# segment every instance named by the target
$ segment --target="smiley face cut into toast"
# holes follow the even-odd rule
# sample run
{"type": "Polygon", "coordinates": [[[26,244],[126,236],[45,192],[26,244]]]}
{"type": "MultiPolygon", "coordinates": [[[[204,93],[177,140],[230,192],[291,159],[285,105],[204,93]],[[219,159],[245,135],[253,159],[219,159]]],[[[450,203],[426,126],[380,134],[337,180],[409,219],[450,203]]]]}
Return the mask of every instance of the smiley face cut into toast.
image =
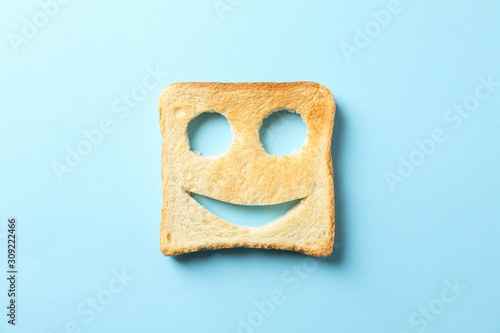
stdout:
{"type": "Polygon", "coordinates": [[[334,237],[335,221],[333,171],[330,148],[335,112],[335,103],[331,92],[322,85],[311,82],[293,82],[289,83],[181,83],[173,84],[163,90],[160,99],[160,126],[163,139],[162,154],[163,205],[161,215],[160,246],[164,255],[175,255],[196,251],[236,247],[270,248],[296,251],[315,256],[327,256],[332,252],[334,237]],[[266,152],[259,137],[259,131],[264,119],[273,113],[282,110],[294,112],[301,116],[307,127],[307,136],[302,147],[288,156],[271,155],[266,152]],[[294,200],[300,200],[286,214],[260,227],[244,226],[231,223],[210,212],[192,198],[191,193],[234,204],[258,206],[273,205],[294,200]],[[216,112],[228,119],[233,137],[232,145],[224,154],[217,156],[203,156],[191,150],[187,130],[188,125],[192,119],[205,112],[216,112]]]}

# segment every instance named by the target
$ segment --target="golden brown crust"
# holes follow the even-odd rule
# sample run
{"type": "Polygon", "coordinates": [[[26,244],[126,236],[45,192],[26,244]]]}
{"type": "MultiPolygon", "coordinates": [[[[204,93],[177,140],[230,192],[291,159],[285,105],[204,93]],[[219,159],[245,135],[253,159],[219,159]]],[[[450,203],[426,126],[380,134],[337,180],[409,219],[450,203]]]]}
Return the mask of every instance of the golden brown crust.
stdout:
{"type": "Polygon", "coordinates": [[[211,88],[228,90],[231,89],[276,89],[280,90],[288,88],[303,87],[313,87],[315,88],[324,87],[317,83],[308,81],[299,81],[295,82],[240,82],[232,83],[210,82],[183,82],[171,84],[169,88],[181,89],[185,88],[189,89],[193,89],[209,87],[211,88]]]}
{"type": "Polygon", "coordinates": [[[335,107],[333,97],[327,88],[312,82],[270,83],[195,83],[175,83],[163,90],[160,100],[160,122],[163,139],[162,151],[162,172],[164,203],[162,208],[161,249],[166,256],[208,249],[236,247],[271,248],[295,251],[315,256],[327,256],[332,252],[335,225],[333,179],[333,170],[330,149],[335,107]],[[259,144],[258,130],[263,120],[271,111],[290,108],[300,114],[308,127],[308,136],[305,144],[300,151],[288,156],[279,157],[267,154],[259,144]],[[228,202],[242,204],[272,204],[305,197],[298,206],[284,216],[259,228],[238,226],[223,220],[207,211],[190,197],[188,192],[193,192],[228,202]],[[207,110],[222,113],[229,121],[235,138],[229,151],[217,158],[209,158],[197,155],[190,151],[186,131],[188,122],[197,115],[207,110]]]}

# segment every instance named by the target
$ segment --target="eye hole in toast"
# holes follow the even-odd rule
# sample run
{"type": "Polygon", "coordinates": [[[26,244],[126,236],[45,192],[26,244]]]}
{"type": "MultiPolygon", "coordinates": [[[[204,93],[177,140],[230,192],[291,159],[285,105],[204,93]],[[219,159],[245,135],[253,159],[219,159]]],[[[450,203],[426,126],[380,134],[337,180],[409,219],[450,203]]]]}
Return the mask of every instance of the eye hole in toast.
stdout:
{"type": "Polygon", "coordinates": [[[226,118],[222,114],[212,111],[208,112],[204,112],[192,119],[188,125],[187,129],[190,147],[193,152],[198,153],[203,156],[214,156],[223,154],[230,148],[232,141],[232,134],[230,126],[226,118]]]}
{"type": "Polygon", "coordinates": [[[270,114],[264,119],[259,132],[261,143],[268,154],[284,156],[289,155],[296,151],[300,150],[304,143],[307,136],[307,127],[302,118],[299,114],[289,110],[279,110],[270,114]]]}

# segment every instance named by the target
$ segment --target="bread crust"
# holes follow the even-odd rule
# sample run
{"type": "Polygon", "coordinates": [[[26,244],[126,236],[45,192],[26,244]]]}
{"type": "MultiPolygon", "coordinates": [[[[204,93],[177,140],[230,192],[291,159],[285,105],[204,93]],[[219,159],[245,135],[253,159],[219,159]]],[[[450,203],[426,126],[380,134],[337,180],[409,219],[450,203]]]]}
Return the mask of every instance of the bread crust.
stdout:
{"type": "Polygon", "coordinates": [[[330,149],[335,112],[335,102],[330,91],[322,85],[312,82],[266,83],[218,83],[193,82],[173,84],[163,90],[160,99],[160,126],[163,139],[162,152],[163,205],[159,244],[164,255],[175,255],[196,251],[236,247],[266,248],[295,251],[314,256],[328,256],[332,251],[335,232],[335,220],[333,174],[333,166],[330,149]],[[259,143],[258,131],[263,119],[271,113],[282,109],[287,109],[299,113],[308,127],[308,135],[303,148],[289,156],[268,155],[259,143]],[[302,198],[301,202],[285,215],[261,227],[248,227],[232,224],[209,212],[189,196],[189,191],[235,204],[266,205],[302,198]],[[216,158],[200,156],[190,151],[186,130],[188,122],[202,112],[220,112],[227,118],[231,126],[234,140],[228,152],[216,158]],[[266,170],[262,169],[259,165],[266,165],[266,170]]]}

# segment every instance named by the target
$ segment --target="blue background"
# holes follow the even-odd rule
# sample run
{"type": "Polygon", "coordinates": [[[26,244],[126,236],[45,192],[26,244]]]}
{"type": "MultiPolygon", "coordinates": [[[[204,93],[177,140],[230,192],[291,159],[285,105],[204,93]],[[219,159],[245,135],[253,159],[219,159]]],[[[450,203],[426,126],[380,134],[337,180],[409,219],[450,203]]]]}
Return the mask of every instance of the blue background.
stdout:
{"type": "Polygon", "coordinates": [[[18,217],[18,325],[6,325],[7,283],[0,283],[2,332],[72,332],[85,332],[500,332],[500,227],[499,86],[464,120],[445,121],[449,109],[474,95],[480,76],[500,80],[499,1],[441,1],[437,2],[401,1],[398,13],[352,56],[346,58],[340,45],[355,45],[356,28],[363,29],[375,20],[370,12],[388,8],[389,1],[231,1],[230,9],[219,16],[213,1],[73,1],[59,6],[45,22],[38,1],[3,0],[0,15],[0,145],[1,269],[5,273],[7,217],[18,217]],[[335,252],[325,261],[314,261],[301,254],[276,251],[238,249],[186,255],[178,258],[163,257],[159,249],[161,194],[161,140],[157,109],[160,91],[170,83],[196,81],[304,81],[320,82],[331,90],[338,105],[333,138],[337,230],[335,252]],[[57,178],[53,163],[65,163],[68,148],[75,149],[85,138],[83,132],[97,128],[104,118],[113,128],[72,171],[57,178]],[[447,138],[392,190],[384,175],[389,171],[397,175],[400,158],[420,157],[415,140],[429,139],[435,129],[441,129],[447,138]],[[151,70],[161,70],[159,81],[134,107],[125,108],[120,96],[137,92],[151,70]],[[36,18],[41,26],[16,48],[11,34],[22,36],[22,27],[36,18]],[[106,304],[93,311],[86,302],[98,297],[106,304]],[[280,294],[279,302],[270,306],[272,295],[280,294]],[[123,273],[127,277],[121,282],[114,277],[123,273]],[[458,291],[448,285],[459,283],[458,291]]]}

